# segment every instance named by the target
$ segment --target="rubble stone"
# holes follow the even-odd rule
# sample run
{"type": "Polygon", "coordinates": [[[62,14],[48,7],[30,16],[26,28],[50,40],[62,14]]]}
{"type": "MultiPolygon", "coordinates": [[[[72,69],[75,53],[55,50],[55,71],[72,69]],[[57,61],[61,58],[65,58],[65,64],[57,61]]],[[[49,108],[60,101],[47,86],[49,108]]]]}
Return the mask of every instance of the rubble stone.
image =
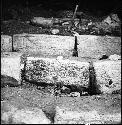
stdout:
{"type": "Polygon", "coordinates": [[[111,14],[102,21],[108,24],[111,26],[115,27],[116,26],[120,26],[120,21],[117,15],[118,14],[111,14]]]}
{"type": "Polygon", "coordinates": [[[54,33],[54,35],[59,33],[59,29],[52,29],[51,31],[53,35],[54,33]]]}
{"type": "Polygon", "coordinates": [[[39,17],[33,17],[35,18],[31,19],[31,22],[35,24],[49,27],[53,25],[53,23],[52,19],[48,18],[47,20],[47,18],[39,17]]]}

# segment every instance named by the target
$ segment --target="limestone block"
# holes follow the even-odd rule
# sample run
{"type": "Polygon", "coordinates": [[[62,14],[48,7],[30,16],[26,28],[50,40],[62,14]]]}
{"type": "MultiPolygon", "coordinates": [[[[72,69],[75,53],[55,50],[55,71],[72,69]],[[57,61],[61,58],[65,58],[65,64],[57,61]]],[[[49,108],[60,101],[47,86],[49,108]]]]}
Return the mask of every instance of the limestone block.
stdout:
{"type": "Polygon", "coordinates": [[[21,53],[11,52],[5,52],[1,54],[1,75],[5,75],[15,78],[19,83],[20,85],[21,77],[21,58],[22,54],[21,53]]]}
{"type": "Polygon", "coordinates": [[[115,55],[110,55],[109,58],[109,60],[121,60],[121,56],[119,55],[113,54],[115,55]]]}
{"type": "Polygon", "coordinates": [[[87,57],[99,59],[102,56],[100,55],[105,55],[109,56],[115,54],[116,54],[120,55],[121,53],[121,38],[119,37],[103,36],[87,35],[80,35],[77,37],[78,41],[78,56],[81,57],[87,57]]]}
{"type": "Polygon", "coordinates": [[[39,52],[45,55],[61,55],[72,56],[72,51],[74,47],[74,37],[66,36],[50,35],[40,34],[42,35],[36,34],[16,34],[18,35],[14,35],[13,38],[14,49],[17,51],[32,52],[39,52]]]}
{"type": "Polygon", "coordinates": [[[55,110],[55,100],[54,95],[52,95],[48,92],[42,90],[42,91],[39,90],[35,87],[28,88],[20,87],[22,88],[18,87],[6,87],[1,89],[1,99],[3,100],[7,100],[5,99],[10,100],[6,103],[9,104],[11,104],[18,109],[25,109],[27,107],[37,107],[41,109],[42,109],[42,110],[47,116],[51,121],[52,119],[50,118],[54,116],[55,110]],[[50,115],[51,117],[49,117],[50,115]]]}
{"type": "Polygon", "coordinates": [[[88,96],[72,98],[70,97],[63,97],[57,98],[56,103],[56,113],[55,117],[54,124],[90,124],[95,124],[116,123],[120,123],[121,121],[121,95],[113,96],[114,95],[106,96],[102,95],[100,96],[88,96]]]}
{"type": "Polygon", "coordinates": [[[7,102],[3,102],[2,105],[2,112],[1,117],[2,121],[3,121],[7,124],[16,124],[20,123],[29,124],[50,124],[51,122],[46,116],[44,112],[41,109],[37,108],[30,107],[26,107],[23,109],[19,109],[14,105],[10,104],[12,103],[7,102]]]}
{"type": "Polygon", "coordinates": [[[112,93],[112,92],[117,90],[121,90],[121,60],[116,61],[112,61],[109,60],[105,61],[98,61],[93,63],[94,68],[95,70],[97,83],[100,87],[101,92],[106,93],[112,93]]]}
{"type": "Polygon", "coordinates": [[[13,116],[13,120],[15,123],[22,122],[20,123],[31,124],[50,124],[51,122],[45,115],[43,111],[42,110],[38,108],[34,108],[34,109],[29,110],[31,109],[26,110],[28,109],[24,110],[20,110],[16,111],[16,112],[13,116]]]}
{"type": "Polygon", "coordinates": [[[29,81],[38,82],[52,83],[53,84],[57,82],[61,82],[65,84],[66,85],[75,84],[84,85],[82,86],[86,87],[88,86],[89,78],[89,63],[84,61],[78,61],[65,58],[65,59],[60,58],[60,56],[56,57],[58,58],[53,58],[35,57],[27,57],[26,67],[25,68],[26,74],[25,72],[26,77],[29,81]]]}
{"type": "Polygon", "coordinates": [[[12,37],[7,35],[1,35],[1,52],[12,52],[12,37]]]}

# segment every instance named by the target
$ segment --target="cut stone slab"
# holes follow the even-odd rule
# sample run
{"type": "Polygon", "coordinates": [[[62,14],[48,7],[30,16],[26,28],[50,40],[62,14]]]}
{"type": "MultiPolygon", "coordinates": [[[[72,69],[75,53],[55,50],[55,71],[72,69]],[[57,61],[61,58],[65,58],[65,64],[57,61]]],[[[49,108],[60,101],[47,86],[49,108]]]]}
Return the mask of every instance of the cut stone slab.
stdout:
{"type": "MultiPolygon", "coordinates": [[[[49,92],[42,90],[41,91],[39,90],[35,87],[23,88],[22,86],[20,87],[10,87],[2,88],[1,91],[1,99],[5,101],[7,100],[7,105],[10,104],[11,104],[18,109],[25,109],[27,107],[37,108],[42,109],[42,110],[51,121],[52,121],[52,117],[54,117],[55,111],[55,98],[53,94],[52,96],[49,92]]],[[[6,111],[6,108],[5,109],[6,111]]]]}
{"type": "Polygon", "coordinates": [[[102,55],[106,55],[109,56],[115,54],[121,55],[121,38],[119,37],[103,36],[87,35],[79,35],[77,36],[78,42],[78,57],[86,57],[99,59],[102,55]]]}
{"type": "Polygon", "coordinates": [[[29,124],[50,124],[51,122],[46,116],[44,112],[40,109],[38,108],[26,107],[22,109],[18,109],[16,105],[14,105],[11,103],[6,101],[2,101],[2,104],[1,109],[2,107],[1,120],[3,121],[7,124],[13,124],[11,123],[15,124],[16,122],[16,124],[20,123],[29,124]]]}
{"type": "Polygon", "coordinates": [[[6,75],[12,77],[18,81],[18,84],[20,84],[21,80],[21,68],[23,64],[21,62],[21,58],[22,54],[21,53],[11,52],[5,52],[1,54],[1,75],[5,75],[6,77],[6,75]]]}
{"type": "Polygon", "coordinates": [[[93,63],[93,64],[95,71],[96,75],[96,79],[97,83],[96,84],[100,86],[100,91],[103,93],[112,93],[114,91],[121,90],[121,60],[115,61],[105,60],[107,61],[98,61],[93,63]]]}
{"type": "Polygon", "coordinates": [[[12,37],[7,35],[1,35],[1,52],[12,52],[12,37]]]}
{"type": "Polygon", "coordinates": [[[25,70],[25,75],[27,80],[30,81],[36,82],[40,83],[40,84],[44,82],[44,83],[48,83],[55,84],[56,82],[60,82],[66,85],[70,85],[73,84],[77,85],[81,85],[85,87],[88,87],[89,79],[89,63],[84,61],[78,61],[71,59],[66,58],[62,59],[64,57],[58,56],[57,58],[53,58],[35,57],[27,57],[27,60],[25,70]]]}
{"type": "Polygon", "coordinates": [[[108,124],[117,123],[121,123],[121,95],[102,95],[98,96],[83,96],[79,98],[79,97],[74,98],[70,97],[58,97],[56,100],[56,112],[54,124],[108,124]]]}
{"type": "Polygon", "coordinates": [[[36,34],[17,34],[13,36],[13,40],[14,48],[16,51],[29,52],[37,52],[35,53],[39,52],[45,55],[59,55],[72,56],[72,53],[74,48],[74,44],[75,42],[74,37],[66,36],[50,35],[40,34],[42,35],[36,34]]]}

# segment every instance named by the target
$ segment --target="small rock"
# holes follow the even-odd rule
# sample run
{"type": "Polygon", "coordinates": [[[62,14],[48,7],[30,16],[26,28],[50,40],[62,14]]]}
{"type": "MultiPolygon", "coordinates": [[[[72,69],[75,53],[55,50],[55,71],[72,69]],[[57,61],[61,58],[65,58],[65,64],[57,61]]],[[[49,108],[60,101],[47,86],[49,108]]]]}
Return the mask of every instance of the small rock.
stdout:
{"type": "Polygon", "coordinates": [[[61,24],[64,26],[65,25],[69,25],[69,22],[65,22],[61,24]]]}
{"type": "Polygon", "coordinates": [[[50,33],[54,34],[54,35],[59,33],[59,29],[54,29],[50,31],[52,32],[50,33]]]}
{"type": "Polygon", "coordinates": [[[69,96],[74,97],[80,97],[80,93],[78,92],[73,92],[69,94],[71,95],[69,96]]]}
{"type": "Polygon", "coordinates": [[[79,24],[79,21],[75,21],[74,24],[76,28],[79,24]]]}
{"type": "Polygon", "coordinates": [[[84,95],[88,95],[88,92],[84,92],[83,90],[82,95],[86,96],[84,95]]]}
{"type": "Polygon", "coordinates": [[[111,18],[110,17],[109,15],[108,17],[103,20],[103,22],[104,22],[110,25],[112,22],[111,18]]]}
{"type": "Polygon", "coordinates": [[[29,22],[31,21],[26,21],[27,24],[31,23],[29,22]]]}
{"type": "Polygon", "coordinates": [[[117,14],[111,14],[111,17],[114,21],[119,22],[120,22],[120,21],[117,14]]]}
{"type": "Polygon", "coordinates": [[[108,87],[109,86],[103,85],[102,85],[100,90],[104,93],[102,94],[111,93],[112,93],[113,90],[108,87]]]}
{"type": "Polygon", "coordinates": [[[59,56],[58,55],[57,60],[61,61],[59,60],[63,60],[63,56],[59,56]]]}
{"type": "Polygon", "coordinates": [[[87,24],[89,25],[88,26],[92,25],[92,22],[91,22],[87,24]]]}

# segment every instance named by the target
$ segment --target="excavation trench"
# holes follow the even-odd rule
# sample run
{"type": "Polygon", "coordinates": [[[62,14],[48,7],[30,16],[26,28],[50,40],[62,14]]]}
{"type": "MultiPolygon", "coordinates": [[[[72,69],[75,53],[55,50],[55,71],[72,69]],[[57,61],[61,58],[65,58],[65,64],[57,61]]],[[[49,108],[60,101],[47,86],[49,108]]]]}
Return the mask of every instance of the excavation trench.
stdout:
{"type": "MultiPolygon", "coordinates": [[[[101,39],[96,41],[96,36],[82,36],[78,38],[80,42],[77,41],[77,37],[71,37],[71,39],[67,36],[64,41],[64,37],[59,38],[58,36],[36,35],[36,37],[32,35],[29,36],[32,41],[31,42],[26,39],[24,35],[14,35],[14,42],[12,45],[14,46],[14,50],[19,50],[23,51],[24,42],[26,42],[27,48],[28,46],[33,50],[42,43],[40,51],[50,54],[55,54],[57,58],[49,58],[46,56],[44,57],[40,56],[37,58],[32,55],[30,61],[26,60],[24,63],[24,68],[21,73],[21,81],[22,79],[21,85],[17,85],[17,81],[9,77],[2,77],[2,82],[1,86],[2,90],[1,101],[6,100],[10,101],[12,100],[18,104],[21,108],[22,104],[25,107],[29,105],[31,107],[38,107],[42,109],[45,113],[48,118],[54,123],[56,115],[56,108],[58,104],[57,99],[62,103],[64,103],[60,101],[67,99],[65,98],[73,100],[72,104],[78,101],[77,99],[81,100],[82,105],[86,103],[85,101],[82,101],[83,98],[88,98],[91,105],[94,102],[93,96],[99,100],[99,96],[103,97],[98,81],[102,80],[102,77],[98,78],[97,75],[101,74],[101,72],[105,71],[104,76],[106,81],[104,83],[107,87],[111,89],[114,84],[119,85],[119,81],[116,80],[120,78],[120,70],[119,66],[121,65],[120,61],[115,61],[105,60],[100,62],[97,58],[94,63],[94,57],[96,58],[99,53],[99,48],[95,47],[95,48],[91,45],[98,46],[106,43],[100,40],[104,38],[102,37],[98,39],[101,39]],[[69,54],[68,56],[73,56],[73,60],[70,58],[64,59],[60,56],[57,57],[58,53],[66,55],[69,54]],[[113,74],[118,74],[113,76],[109,73],[107,69],[110,69],[113,74]],[[23,43],[19,46],[15,46],[16,41],[18,44],[23,43]],[[68,50],[66,47],[66,42],[68,42],[68,50]],[[82,63],[83,56],[85,61],[82,63]],[[35,40],[38,45],[34,44],[35,40]],[[45,46],[45,38],[47,43],[45,46]],[[73,48],[73,54],[70,50],[72,50],[73,48]],[[82,60],[76,60],[80,58],[82,60]],[[48,72],[52,71],[52,74],[48,72]],[[79,98],[73,98],[75,97],[81,97],[79,98]],[[62,40],[62,44],[58,45],[60,44],[62,40]],[[91,50],[94,48],[93,52],[91,50]],[[45,78],[46,72],[47,76],[45,78]],[[111,75],[112,76],[108,76],[108,74],[111,75]],[[55,40],[53,41],[53,37],[55,40]],[[67,77],[63,77],[67,75],[67,77]],[[85,58],[90,57],[87,59],[85,58]],[[115,82],[117,81],[117,84],[115,82]]],[[[110,38],[106,38],[107,43],[113,46],[112,42],[111,42],[110,38]]],[[[16,63],[16,58],[11,58],[15,61],[10,64],[16,63]]],[[[116,45],[114,49],[118,46],[117,42],[114,44],[116,45]]],[[[109,46],[104,45],[102,49],[109,46]]],[[[119,92],[114,95],[121,94],[119,92]]],[[[119,48],[116,52],[119,53],[119,48]]],[[[114,53],[114,50],[109,52],[114,53]]],[[[110,45],[109,51],[112,47],[110,45]]],[[[121,88],[119,87],[116,89],[118,90],[121,88]]],[[[116,104],[111,103],[116,106],[118,105],[116,104]]],[[[107,52],[107,49],[103,50],[107,52]]],[[[5,60],[10,61],[10,59],[6,60],[8,59],[5,60]]],[[[97,103],[94,104],[98,106],[97,103]]],[[[111,107],[110,109],[114,111],[111,107]]],[[[15,68],[14,72],[17,69],[15,68]]],[[[112,38],[114,42],[114,38],[112,38]]],[[[20,57],[14,56],[18,58],[20,57]]],[[[12,67],[12,65],[8,67],[12,67]]],[[[11,76],[11,72],[9,75],[11,76]]],[[[66,102],[65,104],[67,104],[67,100],[66,102]]],[[[119,41],[121,40],[116,40],[119,41]]]]}

